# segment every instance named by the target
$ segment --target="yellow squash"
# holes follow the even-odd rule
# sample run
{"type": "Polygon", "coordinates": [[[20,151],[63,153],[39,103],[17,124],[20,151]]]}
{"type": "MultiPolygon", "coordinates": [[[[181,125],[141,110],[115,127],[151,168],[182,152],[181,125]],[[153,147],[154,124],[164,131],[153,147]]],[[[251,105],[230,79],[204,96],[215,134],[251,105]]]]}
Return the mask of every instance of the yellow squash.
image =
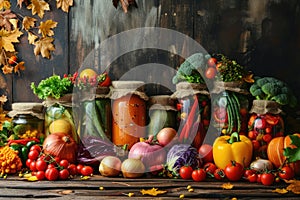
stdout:
{"type": "Polygon", "coordinates": [[[213,155],[214,161],[217,167],[224,169],[231,161],[235,161],[241,164],[245,167],[249,166],[252,159],[252,152],[253,148],[252,143],[250,139],[243,135],[239,135],[236,131],[230,135],[232,136],[227,135],[221,136],[217,138],[214,142],[213,147],[213,155]]]}

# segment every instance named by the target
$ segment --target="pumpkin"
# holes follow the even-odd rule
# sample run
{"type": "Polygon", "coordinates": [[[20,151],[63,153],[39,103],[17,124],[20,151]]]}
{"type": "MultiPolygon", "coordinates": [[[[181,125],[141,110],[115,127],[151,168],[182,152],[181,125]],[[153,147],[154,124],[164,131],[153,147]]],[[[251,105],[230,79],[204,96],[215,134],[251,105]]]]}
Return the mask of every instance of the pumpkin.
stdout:
{"type": "Polygon", "coordinates": [[[44,141],[43,146],[44,153],[49,154],[55,157],[57,156],[61,159],[65,159],[69,161],[70,163],[74,163],[76,161],[77,149],[77,144],[73,138],[68,134],[59,132],[55,133],[53,133],[47,136],[44,141]]]}
{"type": "MultiPolygon", "coordinates": [[[[278,168],[282,166],[285,162],[286,161],[286,157],[283,154],[284,149],[288,147],[293,148],[295,148],[295,146],[291,144],[291,139],[289,135],[288,136],[284,136],[278,137],[273,138],[268,145],[267,151],[268,159],[272,162],[274,166],[278,168]]],[[[289,163],[288,165],[294,169],[296,175],[300,175],[300,161],[296,161],[298,162],[289,163]]],[[[295,133],[292,135],[296,135],[300,138],[300,134],[299,133],[295,133]]]]}

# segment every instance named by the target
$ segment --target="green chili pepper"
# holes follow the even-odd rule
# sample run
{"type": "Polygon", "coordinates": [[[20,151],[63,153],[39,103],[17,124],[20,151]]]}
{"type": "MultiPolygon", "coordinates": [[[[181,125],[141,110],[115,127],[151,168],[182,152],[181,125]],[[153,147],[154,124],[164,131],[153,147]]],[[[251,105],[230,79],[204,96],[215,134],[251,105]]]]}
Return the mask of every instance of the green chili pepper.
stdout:
{"type": "Polygon", "coordinates": [[[12,149],[15,151],[19,151],[20,153],[20,149],[24,146],[23,145],[17,144],[11,144],[10,147],[12,149]]]}
{"type": "Polygon", "coordinates": [[[28,151],[31,147],[32,146],[36,144],[37,144],[37,142],[32,140],[32,141],[27,142],[26,146],[28,149],[28,151]]]}
{"type": "Polygon", "coordinates": [[[27,146],[23,146],[21,149],[21,154],[19,154],[23,164],[25,163],[28,157],[28,147],[27,146]]]}

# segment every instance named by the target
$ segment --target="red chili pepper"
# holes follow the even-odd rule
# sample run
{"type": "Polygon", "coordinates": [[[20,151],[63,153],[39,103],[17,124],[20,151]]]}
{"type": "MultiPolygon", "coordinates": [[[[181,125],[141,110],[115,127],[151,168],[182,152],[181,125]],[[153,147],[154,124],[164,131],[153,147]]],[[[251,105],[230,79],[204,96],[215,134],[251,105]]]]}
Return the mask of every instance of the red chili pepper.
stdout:
{"type": "Polygon", "coordinates": [[[194,122],[196,112],[198,104],[198,101],[196,97],[195,100],[193,104],[190,112],[187,118],[186,124],[184,126],[182,130],[180,135],[179,140],[180,141],[184,140],[185,142],[188,139],[189,133],[194,122]]]}
{"type": "Polygon", "coordinates": [[[10,140],[8,141],[8,145],[12,144],[13,143],[24,145],[25,145],[30,141],[34,141],[38,143],[40,141],[38,139],[34,138],[28,138],[24,139],[10,140]]]}

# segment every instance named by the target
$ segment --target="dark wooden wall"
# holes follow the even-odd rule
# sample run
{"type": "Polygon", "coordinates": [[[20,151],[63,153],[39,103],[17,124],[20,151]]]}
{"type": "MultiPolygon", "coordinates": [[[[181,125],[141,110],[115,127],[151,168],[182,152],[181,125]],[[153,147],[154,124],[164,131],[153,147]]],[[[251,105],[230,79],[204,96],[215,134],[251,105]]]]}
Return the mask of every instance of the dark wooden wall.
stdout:
{"type": "MultiPolygon", "coordinates": [[[[99,66],[99,62],[94,58],[100,57],[94,49],[107,38],[123,31],[138,27],[155,26],[167,28],[181,32],[193,38],[198,42],[210,53],[222,53],[246,66],[257,75],[264,76],[274,76],[287,82],[300,98],[300,0],[137,0],[138,8],[130,7],[129,12],[125,14],[120,7],[115,10],[111,0],[75,0],[74,5],[68,14],[55,9],[55,1],[50,1],[54,11],[46,14],[46,18],[51,18],[58,21],[58,26],[55,30],[55,42],[56,50],[50,60],[33,56],[33,47],[27,44],[26,36],[22,37],[22,42],[18,47],[19,55],[26,63],[27,69],[19,76],[4,76],[8,84],[7,92],[10,98],[10,102],[27,101],[40,101],[31,93],[30,82],[38,82],[54,73],[61,75],[65,73],[72,73],[85,67],[94,67],[101,71],[104,66],[99,66]]],[[[156,50],[142,51],[133,52],[120,57],[108,67],[111,76],[116,80],[132,67],[146,63],[162,63],[174,68],[178,67],[179,58],[169,53],[156,50]]],[[[186,50],[183,44],[174,44],[173,52],[181,52],[186,50]]],[[[150,93],[162,93],[167,92],[161,88],[156,87],[150,93]]],[[[173,90],[169,76],[161,76],[166,82],[173,90]]],[[[112,44],[111,51],[118,51],[118,44],[112,44]]],[[[17,12],[29,12],[21,11],[14,7],[17,12]]],[[[136,34],[137,42],[141,39],[136,34]]]]}

